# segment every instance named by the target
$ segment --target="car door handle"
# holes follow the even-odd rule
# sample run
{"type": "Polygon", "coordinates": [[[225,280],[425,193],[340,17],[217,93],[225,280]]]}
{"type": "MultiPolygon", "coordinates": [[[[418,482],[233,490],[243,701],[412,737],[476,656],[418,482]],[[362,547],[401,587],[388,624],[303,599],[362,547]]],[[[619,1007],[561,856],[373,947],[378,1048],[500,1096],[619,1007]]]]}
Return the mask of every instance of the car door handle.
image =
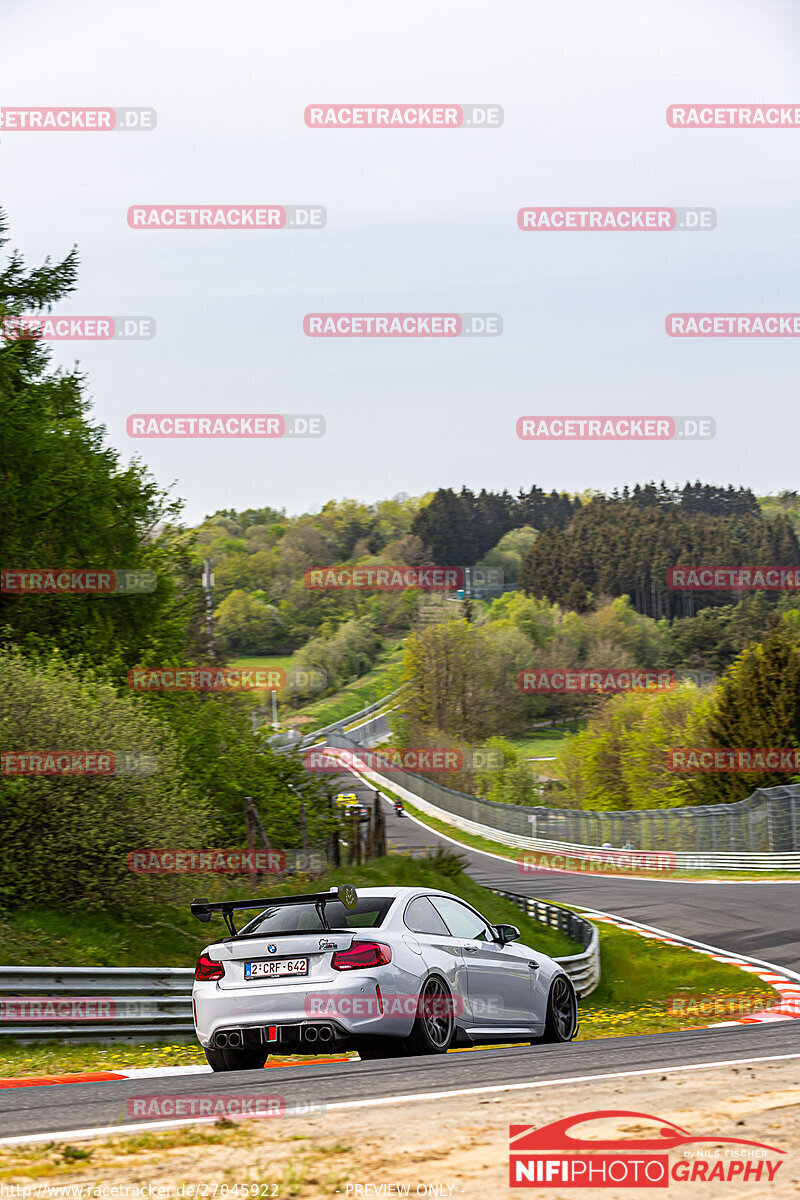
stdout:
{"type": "Polygon", "coordinates": [[[533,960],[529,960],[529,967],[531,970],[535,970],[539,969],[540,964],[533,960]]]}
{"type": "Polygon", "coordinates": [[[465,944],[463,948],[466,953],[477,953],[480,948],[477,944],[465,944]]]}

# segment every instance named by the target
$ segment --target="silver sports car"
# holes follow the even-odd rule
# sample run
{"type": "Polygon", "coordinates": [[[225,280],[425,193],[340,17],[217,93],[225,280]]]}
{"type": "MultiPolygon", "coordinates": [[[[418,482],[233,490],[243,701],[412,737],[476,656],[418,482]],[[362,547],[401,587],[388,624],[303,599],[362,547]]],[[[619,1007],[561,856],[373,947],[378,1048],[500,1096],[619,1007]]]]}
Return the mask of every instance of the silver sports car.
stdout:
{"type": "Polygon", "coordinates": [[[556,961],[519,943],[520,931],[513,925],[492,925],[465,901],[443,891],[417,887],[354,888],[349,885],[314,894],[212,904],[202,899],[192,901],[191,910],[202,922],[221,912],[230,935],[208,946],[198,958],[192,998],[197,1035],[215,1072],[263,1067],[268,1054],[327,1053],[354,1048],[362,1058],[443,1053],[452,1046],[504,1042],[567,1042],[577,1034],[577,996],[568,976],[556,961]],[[258,915],[237,932],[233,914],[240,909],[258,909],[258,915]]]}

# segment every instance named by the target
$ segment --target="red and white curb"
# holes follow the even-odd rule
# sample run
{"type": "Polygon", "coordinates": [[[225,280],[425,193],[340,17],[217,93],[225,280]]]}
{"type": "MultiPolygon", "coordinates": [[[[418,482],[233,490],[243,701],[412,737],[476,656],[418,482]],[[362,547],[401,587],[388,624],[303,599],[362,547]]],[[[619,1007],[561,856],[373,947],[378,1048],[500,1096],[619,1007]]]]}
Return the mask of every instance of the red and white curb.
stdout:
{"type": "MultiPolygon", "coordinates": [[[[24,1087],[47,1086],[62,1084],[88,1083],[134,1079],[159,1078],[214,1073],[209,1065],[197,1064],[192,1065],[168,1067],[131,1068],[117,1071],[102,1071],[28,1077],[18,1077],[0,1078],[0,1089],[24,1087]]],[[[314,1062],[295,1063],[276,1062],[265,1064],[265,1069],[292,1066],[312,1066],[314,1062]]],[[[349,1059],[329,1058],[326,1062],[350,1061],[349,1059]]]]}
{"type": "Polygon", "coordinates": [[[763,1010],[742,1017],[690,1026],[696,1029],[707,1029],[785,1021],[800,1018],[800,975],[777,967],[764,961],[731,954],[712,946],[668,933],[655,927],[639,924],[617,916],[591,909],[581,908],[582,915],[596,923],[604,923],[667,945],[685,948],[705,955],[717,962],[738,967],[742,971],[754,975],[771,986],[778,994],[780,998],[778,1002],[763,1010]]]}
{"type": "Polygon", "coordinates": [[[202,1065],[190,1065],[179,1067],[134,1068],[124,1070],[85,1072],[54,1075],[42,1075],[31,1077],[18,1077],[0,1078],[0,1089],[20,1087],[47,1086],[58,1084],[82,1083],[112,1081],[134,1078],[156,1078],[168,1076],[211,1072],[210,1066],[202,1065]]]}

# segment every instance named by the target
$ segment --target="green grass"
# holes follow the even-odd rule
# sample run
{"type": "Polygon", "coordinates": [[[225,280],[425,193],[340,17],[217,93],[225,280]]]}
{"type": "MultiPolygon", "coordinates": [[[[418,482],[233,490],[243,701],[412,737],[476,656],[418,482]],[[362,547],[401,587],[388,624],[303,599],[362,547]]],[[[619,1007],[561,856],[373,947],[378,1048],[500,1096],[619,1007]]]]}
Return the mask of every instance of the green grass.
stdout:
{"type": "Polygon", "coordinates": [[[229,660],[229,667],[236,669],[268,669],[288,671],[294,664],[295,660],[294,655],[284,656],[258,656],[240,657],[229,660]]]}
{"type": "Polygon", "coordinates": [[[544,728],[530,731],[520,738],[508,738],[509,742],[525,757],[554,757],[558,752],[566,738],[581,731],[585,723],[578,721],[567,722],[563,727],[554,728],[544,728]]]}
{"type": "MultiPolygon", "coordinates": [[[[139,917],[110,912],[88,913],[81,910],[39,907],[4,912],[0,918],[0,939],[3,943],[3,962],[31,966],[193,966],[200,951],[208,941],[206,930],[188,911],[188,906],[147,906],[139,917]]],[[[202,885],[198,881],[198,893],[208,893],[208,888],[204,876],[202,885]]]]}
{"type": "MultiPolygon", "coordinates": [[[[521,855],[528,852],[510,847],[482,836],[463,831],[444,821],[429,815],[403,798],[403,804],[406,811],[436,832],[441,833],[466,847],[486,851],[500,856],[515,864],[521,855]]],[[[800,883],[800,873],[785,871],[749,871],[677,870],[668,874],[666,878],[691,880],[706,879],[724,880],[732,882],[739,880],[776,880],[800,883]]],[[[661,873],[638,874],[634,872],[625,872],[626,876],[641,878],[662,878],[661,873]]],[[[381,786],[382,794],[395,798],[388,788],[381,786]]],[[[609,869],[607,876],[612,878],[615,873],[609,869]]],[[[594,875],[600,877],[603,873],[595,871],[594,875]]]]}
{"type": "Polygon", "coordinates": [[[601,980],[597,989],[580,1004],[581,1031],[579,1041],[603,1037],[668,1032],[710,1024],[725,1017],[672,1016],[668,1011],[670,999],[675,996],[691,998],[722,996],[777,999],[777,995],[769,985],[734,966],[718,963],[706,955],[684,947],[666,946],[652,939],[599,923],[601,950],[601,980]]]}
{"type": "MultiPolygon", "coordinates": [[[[34,908],[3,913],[0,924],[4,961],[15,965],[100,966],[193,966],[199,952],[225,930],[220,920],[208,925],[198,923],[185,905],[149,907],[139,917],[118,913],[89,913],[76,909],[34,908]]],[[[259,891],[276,896],[311,890],[324,891],[334,884],[348,881],[358,886],[427,886],[455,892],[486,914],[491,921],[513,923],[522,929],[523,915],[509,902],[499,901],[464,874],[451,875],[448,861],[414,859],[406,855],[394,854],[357,867],[342,867],[314,880],[305,878],[277,883],[270,878],[255,885],[259,891]]],[[[195,891],[212,899],[250,895],[253,891],[248,881],[199,876],[195,891]]],[[[525,927],[529,936],[536,935],[539,948],[550,955],[576,953],[576,946],[557,932],[530,922],[525,927]]]]}
{"type": "Polygon", "coordinates": [[[3,1040],[0,1044],[0,1078],[13,1078],[93,1072],[110,1072],[139,1067],[198,1065],[207,1063],[203,1050],[192,1035],[187,1035],[186,1043],[177,1041],[168,1044],[151,1042],[109,1043],[90,1043],[76,1044],[54,1041],[23,1045],[3,1040]]]}
{"type": "MultiPolygon", "coordinates": [[[[396,688],[399,681],[399,667],[402,661],[403,649],[402,639],[387,644],[370,670],[333,693],[305,703],[297,708],[291,707],[281,701],[282,689],[277,692],[279,725],[284,729],[296,727],[302,730],[308,730],[342,720],[396,688]]],[[[229,667],[237,669],[267,669],[282,670],[287,673],[297,664],[297,655],[282,656],[243,656],[230,660],[229,667]]],[[[270,692],[245,693],[245,699],[251,707],[270,705],[270,692]]]]}
{"type": "MultiPolygon", "coordinates": [[[[169,1042],[137,1041],[131,1038],[125,1042],[85,1042],[80,1044],[54,1041],[28,1044],[0,1041],[0,1078],[22,1078],[46,1075],[64,1075],[88,1072],[118,1072],[133,1068],[197,1065],[208,1066],[205,1054],[193,1034],[188,1034],[184,1040],[177,1038],[169,1042]]],[[[327,1056],[281,1056],[280,1061],[290,1065],[308,1061],[324,1061],[328,1058],[342,1058],[343,1054],[327,1056]]],[[[272,1056],[270,1061],[277,1061],[277,1056],[272,1056]]]]}
{"type": "Polygon", "coordinates": [[[283,719],[286,725],[307,726],[311,729],[344,720],[354,712],[376,701],[398,686],[399,669],[403,654],[403,642],[395,642],[385,649],[371,670],[333,694],[305,704],[299,708],[282,710],[283,719]]]}
{"type": "MultiPolygon", "coordinates": [[[[88,1169],[101,1173],[101,1179],[115,1178],[114,1168],[128,1170],[132,1167],[141,1171],[140,1182],[129,1187],[123,1183],[116,1194],[124,1196],[147,1195],[147,1179],[151,1172],[152,1159],[144,1159],[146,1152],[163,1153],[180,1148],[236,1144],[247,1148],[253,1140],[255,1122],[235,1122],[221,1117],[211,1125],[188,1126],[159,1133],[120,1134],[89,1143],[82,1142],[74,1145],[57,1140],[39,1144],[26,1143],[16,1146],[0,1148],[0,1179],[17,1185],[21,1176],[26,1182],[36,1179],[42,1190],[31,1190],[30,1195],[70,1195],[69,1190],[46,1192],[44,1180],[57,1182],[56,1187],[61,1187],[65,1176],[84,1173],[88,1169]]],[[[85,1183],[75,1183],[76,1195],[104,1195],[102,1191],[95,1192],[85,1183]]],[[[259,1195],[269,1195],[269,1188],[256,1180],[251,1186],[256,1187],[259,1195]]],[[[153,1196],[176,1194],[167,1184],[164,1192],[152,1191],[153,1196]]],[[[231,1188],[227,1195],[256,1195],[245,1191],[244,1184],[238,1193],[231,1188]]],[[[281,1190],[281,1198],[298,1194],[281,1190]]],[[[215,1188],[209,1186],[207,1194],[214,1196],[215,1188]]],[[[24,1195],[22,1191],[12,1193],[10,1188],[7,1194],[24,1195]]],[[[229,1178],[229,1173],[223,1172],[224,1178],[229,1178]]]]}
{"type": "MultiPolygon", "coordinates": [[[[751,975],[685,948],[670,946],[600,923],[602,978],[598,989],[581,1002],[581,1039],[668,1031],[710,1023],[710,1018],[670,1015],[667,1004],[671,997],[747,996],[775,998],[769,986],[751,975]]],[[[40,910],[5,915],[0,926],[7,961],[22,965],[191,965],[200,948],[224,932],[220,923],[201,927],[183,907],[148,911],[149,923],[122,915],[40,910]]],[[[304,890],[321,890],[344,881],[360,886],[425,886],[449,891],[476,907],[493,923],[509,923],[519,926],[523,944],[555,957],[577,953],[583,948],[560,932],[531,920],[509,901],[495,895],[458,870],[452,854],[422,859],[395,854],[360,866],[342,867],[313,882],[303,881],[304,890]]],[[[190,1041],[176,1040],[170,1044],[145,1042],[71,1044],[52,1042],[30,1045],[0,1041],[0,1078],[122,1069],[134,1066],[178,1066],[205,1062],[201,1049],[190,1041]]],[[[298,882],[268,887],[271,895],[287,894],[298,889],[298,882]]]]}

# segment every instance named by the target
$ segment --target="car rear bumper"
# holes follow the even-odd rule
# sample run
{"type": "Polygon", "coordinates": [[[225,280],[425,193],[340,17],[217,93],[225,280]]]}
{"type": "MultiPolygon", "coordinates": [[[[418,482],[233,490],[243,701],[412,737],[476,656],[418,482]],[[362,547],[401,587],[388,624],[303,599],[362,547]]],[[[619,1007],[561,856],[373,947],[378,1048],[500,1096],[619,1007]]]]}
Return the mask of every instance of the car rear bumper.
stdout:
{"type": "Polygon", "coordinates": [[[411,1033],[415,1017],[414,1006],[398,995],[393,980],[373,971],[368,975],[350,971],[331,982],[317,984],[275,983],[220,989],[215,982],[196,982],[193,991],[197,1037],[204,1046],[214,1046],[216,1034],[236,1029],[242,1034],[244,1045],[277,1044],[265,1030],[279,1028],[278,1044],[289,1044],[294,1037],[306,1044],[308,1040],[304,1032],[309,1027],[331,1027],[334,1037],[325,1040],[330,1046],[343,1045],[350,1037],[367,1036],[406,1037],[411,1033]]]}

